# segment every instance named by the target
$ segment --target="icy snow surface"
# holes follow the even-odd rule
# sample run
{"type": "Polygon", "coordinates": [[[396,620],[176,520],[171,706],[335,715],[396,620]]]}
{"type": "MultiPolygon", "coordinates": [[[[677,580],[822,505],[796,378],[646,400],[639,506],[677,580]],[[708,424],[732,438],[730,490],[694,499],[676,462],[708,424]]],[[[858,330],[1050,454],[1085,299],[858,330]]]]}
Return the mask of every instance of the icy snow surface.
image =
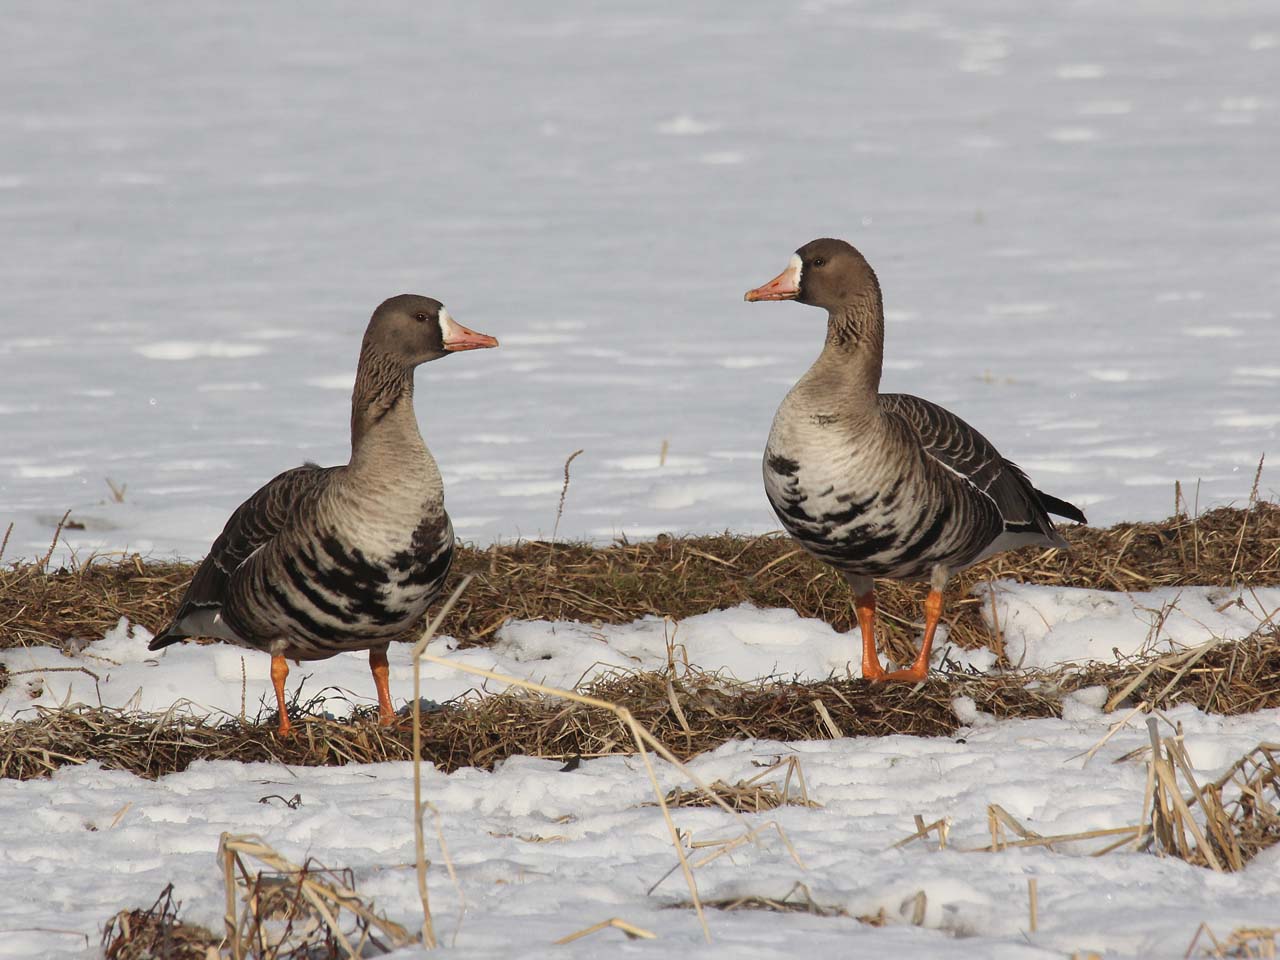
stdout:
{"type": "Polygon", "coordinates": [[[1280,431],[1280,14],[1272,1],[1045,5],[866,2],[591,4],[384,4],[358,13],[343,5],[51,3],[11,11],[0,44],[0,212],[6,229],[0,268],[0,527],[16,522],[7,557],[42,555],[65,508],[84,524],[71,545],[201,557],[232,508],[267,478],[305,459],[344,462],[349,393],[362,327],[381,298],[409,290],[440,296],[462,322],[502,338],[500,350],[451,358],[420,370],[417,406],[461,537],[483,542],[551,532],[565,456],[580,448],[560,535],[591,537],[773,527],[757,468],[773,410],[821,346],[823,318],[813,307],[742,303],[742,292],[776,274],[797,245],[824,234],[855,241],[879,271],[888,310],[886,389],[924,394],[972,421],[1048,490],[1085,506],[1096,524],[1170,514],[1175,480],[1199,489],[1201,506],[1246,498],[1257,461],[1280,431]],[[105,480],[127,489],[116,504],[105,480]]]}

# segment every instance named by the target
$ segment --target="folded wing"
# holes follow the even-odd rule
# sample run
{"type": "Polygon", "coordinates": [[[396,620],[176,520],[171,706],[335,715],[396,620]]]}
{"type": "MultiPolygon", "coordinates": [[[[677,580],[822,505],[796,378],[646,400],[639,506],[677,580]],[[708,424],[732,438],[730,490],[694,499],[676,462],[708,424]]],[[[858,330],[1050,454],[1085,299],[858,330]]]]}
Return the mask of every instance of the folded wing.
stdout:
{"type": "Polygon", "coordinates": [[[278,534],[288,519],[320,487],[322,480],[337,467],[323,468],[311,462],[280,474],[257,491],[234,512],[194,576],[172,622],[150,642],[149,649],[155,650],[194,636],[206,636],[231,640],[235,639],[218,616],[229,580],[237,568],[278,534]]]}
{"type": "MultiPolygon", "coordinates": [[[[917,438],[925,454],[991,500],[1002,519],[1005,534],[1015,538],[1018,545],[1040,542],[1047,546],[1066,547],[1066,542],[1054,528],[1049,512],[1082,523],[1086,522],[1084,514],[1070,504],[1037,490],[1017,464],[1003,458],[991,443],[969,424],[940,406],[914,396],[902,394],[885,394],[880,397],[882,409],[905,425],[917,438]]],[[[1009,537],[1001,537],[998,550],[1014,545],[1009,537]]]]}

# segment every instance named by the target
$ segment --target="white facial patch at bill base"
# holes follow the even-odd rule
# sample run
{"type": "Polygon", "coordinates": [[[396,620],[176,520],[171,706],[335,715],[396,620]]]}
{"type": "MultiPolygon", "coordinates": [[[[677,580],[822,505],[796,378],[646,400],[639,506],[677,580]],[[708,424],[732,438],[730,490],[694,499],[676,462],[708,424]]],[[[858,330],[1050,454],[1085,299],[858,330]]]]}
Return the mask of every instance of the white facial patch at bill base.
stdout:
{"type": "Polygon", "coordinates": [[[438,312],[438,319],[441,335],[441,340],[442,344],[447,344],[452,337],[457,337],[460,329],[451,316],[446,308],[442,305],[438,312]]]}
{"type": "Polygon", "coordinates": [[[803,261],[798,253],[794,253],[788,262],[788,266],[778,278],[785,284],[789,284],[792,292],[788,298],[796,299],[799,295],[803,269],[803,261]]]}

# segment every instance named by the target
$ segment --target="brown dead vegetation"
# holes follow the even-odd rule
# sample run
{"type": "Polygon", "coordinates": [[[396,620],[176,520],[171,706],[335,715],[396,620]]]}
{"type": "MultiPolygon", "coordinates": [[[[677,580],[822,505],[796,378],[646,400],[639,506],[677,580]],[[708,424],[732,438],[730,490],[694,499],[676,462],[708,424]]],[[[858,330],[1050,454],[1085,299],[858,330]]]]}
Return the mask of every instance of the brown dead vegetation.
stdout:
{"type": "MultiPolygon", "coordinates": [[[[744,684],[699,671],[616,675],[593,684],[589,693],[624,706],[679,755],[686,758],[740,736],[788,740],[864,735],[951,735],[961,727],[952,704],[959,697],[971,697],[978,710],[997,718],[1058,716],[1064,696],[1087,685],[1107,688],[1109,709],[1125,703],[1161,708],[1184,702],[1227,715],[1280,706],[1280,630],[1267,624],[1252,637],[1132,662],[1042,673],[1013,672],[988,676],[938,673],[918,687],[870,684],[849,678],[802,684],[782,677],[744,684]]],[[[461,551],[456,570],[478,574],[441,629],[471,644],[485,643],[508,618],[627,622],[647,614],[680,618],[745,602],[795,608],[802,616],[821,617],[842,631],[851,628],[851,603],[845,582],[777,535],[749,538],[725,535],[603,547],[536,542],[461,551]]],[[[33,720],[0,726],[0,777],[27,779],[90,760],[151,777],[186,768],[193,759],[271,760],[308,765],[407,759],[412,755],[409,723],[380,729],[359,709],[351,719],[324,719],[309,704],[293,705],[301,730],[292,741],[279,741],[265,722],[195,717],[180,707],[160,716],[87,708],[40,712],[33,720]]],[[[965,647],[1000,647],[979,611],[987,598],[967,594],[985,578],[1002,577],[1037,583],[1133,590],[1185,584],[1280,584],[1280,506],[1258,502],[1248,510],[1222,509],[1191,519],[1067,531],[1073,551],[1030,551],[998,557],[963,574],[949,612],[949,642],[965,647]]],[[[133,558],[46,573],[38,563],[0,569],[0,648],[43,644],[71,650],[115,625],[120,616],[154,629],[165,623],[193,571],[189,565],[149,563],[133,558]]],[[[489,767],[514,753],[568,760],[631,750],[629,734],[610,713],[515,692],[452,703],[425,716],[422,756],[447,771],[463,766],[489,767]]],[[[881,585],[881,620],[890,653],[901,663],[914,651],[922,588],[890,583],[881,585]]]]}
{"type": "MultiPolygon", "coordinates": [[[[453,574],[476,573],[476,579],[440,629],[468,645],[485,644],[508,619],[568,620],[620,624],[648,615],[678,619],[747,602],[763,607],[788,607],[847,632],[854,624],[852,598],[842,577],[802,553],[790,539],[777,533],[753,538],[727,534],[597,546],[536,541],[459,550],[453,574]]],[[[1186,585],[1280,585],[1280,505],[1260,501],[1247,509],[1221,508],[1195,518],[1180,516],[1157,523],[1127,523],[1104,529],[1082,527],[1064,531],[1072,550],[1029,550],[1003,555],[969,569],[956,579],[946,615],[950,642],[969,649],[997,645],[979,612],[985,599],[969,595],[975,585],[996,577],[1041,584],[1128,591],[1186,585]]],[[[24,563],[0,569],[0,649],[36,645],[66,648],[99,637],[124,617],[155,632],[167,623],[195,568],[188,564],[151,562],[133,555],[120,561],[87,563],[72,570],[45,571],[40,563],[24,563]]],[[[921,585],[881,582],[879,592],[883,645],[898,662],[908,662],[914,651],[925,590],[921,585]]]]}
{"type": "Polygon", "coordinates": [[[102,937],[103,957],[110,960],[218,960],[220,938],[206,928],[183,921],[179,918],[181,903],[173,900],[173,884],[168,884],[148,910],[137,909],[120,911],[105,925],[102,937]]]}
{"type": "MultiPolygon", "coordinates": [[[[1063,698],[1085,687],[1101,686],[1124,707],[1145,703],[1148,709],[1188,703],[1227,714],[1280,707],[1280,630],[1274,628],[1241,641],[1221,642],[1187,668],[1182,652],[1116,666],[982,675],[935,673],[921,685],[873,684],[857,678],[804,683],[779,679],[742,683],[694,669],[615,675],[592,684],[583,692],[624,707],[683,760],[735,739],[756,738],[787,741],[885,735],[952,736],[964,728],[953,706],[958,698],[969,697],[978,711],[996,719],[1055,717],[1062,714],[1063,698]]],[[[326,718],[315,701],[290,707],[298,733],[288,741],[276,738],[274,718],[199,717],[180,705],[162,715],[84,707],[39,711],[34,719],[0,726],[0,777],[20,779],[47,776],[61,766],[92,761],[152,778],[184,769],[195,759],[279,762],[298,765],[336,765],[412,759],[412,726],[407,718],[390,727],[377,726],[373,708],[358,708],[350,718],[326,718]]],[[[517,691],[472,697],[423,712],[421,757],[447,772],[466,766],[489,768],[515,753],[567,762],[634,750],[631,735],[611,712],[517,691]]]]}

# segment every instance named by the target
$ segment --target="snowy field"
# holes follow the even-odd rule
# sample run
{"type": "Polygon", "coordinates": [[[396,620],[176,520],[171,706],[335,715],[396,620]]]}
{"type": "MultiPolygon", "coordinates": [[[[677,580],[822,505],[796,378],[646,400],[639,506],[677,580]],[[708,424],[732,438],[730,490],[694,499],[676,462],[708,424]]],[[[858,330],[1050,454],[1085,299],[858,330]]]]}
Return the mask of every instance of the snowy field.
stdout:
{"type": "MultiPolygon", "coordinates": [[[[1063,720],[995,721],[961,699],[954,706],[963,728],[953,738],[856,738],[783,744],[748,739],[726,745],[692,764],[705,780],[745,781],[779,759],[798,757],[816,809],[790,807],[748,819],[753,827],[775,819],[786,832],[803,865],[776,838],[697,871],[704,898],[783,897],[801,882],[820,905],[863,917],[884,910],[889,926],[874,930],[849,919],[747,912],[710,914],[713,945],[706,948],[692,911],[666,908],[688,901],[678,874],[646,893],[677,862],[637,757],[588,760],[571,773],[550,761],[514,756],[492,771],[428,772],[425,795],[437,808],[462,893],[433,867],[431,890],[439,930],[458,956],[481,958],[602,955],[790,958],[801,942],[813,958],[892,955],[909,960],[1063,957],[1087,949],[1115,958],[1180,957],[1203,920],[1219,933],[1280,920],[1280,846],[1231,876],[1133,851],[1088,857],[1103,841],[986,854],[965,851],[988,843],[987,804],[995,803],[1044,836],[1124,826],[1140,820],[1147,765],[1127,755],[1148,741],[1139,716],[1087,761],[1083,758],[1118,718],[1099,711],[1106,691],[1091,687],[1068,698],[1063,720]],[[614,915],[659,934],[656,941],[625,944],[614,930],[563,948],[552,941],[614,915]],[[953,818],[949,851],[921,842],[890,849],[914,831],[914,815],[953,818]],[[1039,930],[1028,930],[1027,880],[1038,883],[1039,930]],[[923,929],[911,926],[918,890],[925,893],[923,929]]],[[[49,781],[0,781],[0,931],[0,956],[92,957],[85,943],[117,909],[146,905],[172,880],[187,919],[221,930],[222,886],[214,856],[221,832],[261,834],[289,859],[353,868],[358,888],[393,919],[412,928],[418,911],[412,868],[411,768],[400,763],[325,769],[201,762],[154,782],[95,767],[63,768],[49,781]]],[[[625,626],[513,621],[502,628],[491,647],[458,650],[451,637],[434,640],[428,651],[459,663],[562,686],[620,669],[661,669],[673,642],[697,665],[745,679],[779,674],[814,680],[856,669],[854,640],[793,612],[743,606],[671,623],[652,618],[625,626]]],[[[1155,653],[1248,635],[1280,610],[1280,589],[1190,588],[1123,594],[1000,583],[998,615],[1011,658],[1035,665],[1155,653]]],[[[0,659],[15,675],[0,696],[0,721],[30,718],[34,707],[73,703],[257,715],[272,703],[265,656],[218,645],[146,651],[147,631],[124,623],[70,657],[50,648],[4,651],[0,659]]],[[[1198,780],[1209,783],[1258,742],[1275,739],[1280,710],[1224,719],[1183,706],[1166,715],[1182,726],[1198,780]]],[[[335,714],[373,697],[366,658],[346,654],[294,668],[289,688],[328,694],[335,714]]],[[[424,667],[423,694],[438,701],[499,685],[432,664],[424,667]]],[[[676,821],[694,842],[731,838],[743,829],[720,811],[681,810],[676,821]]],[[[412,694],[410,649],[399,644],[390,650],[392,696],[398,707],[412,694]]],[[[961,654],[942,641],[937,665],[987,669],[990,654],[961,654]]],[[[659,763],[664,790],[681,784],[677,771],[659,763]]]]}
{"type": "MultiPolygon", "coordinates": [[[[880,274],[888,310],[885,388],[926,395],[971,420],[1050,492],[1084,506],[1095,524],[1169,515],[1177,479],[1202,508],[1247,498],[1258,459],[1280,436],[1280,12],[1273,2],[1027,5],[864,2],[568,3],[306,7],[41,3],[8,10],[0,43],[0,368],[0,529],[16,524],[4,559],[42,556],[64,509],[85,527],[65,533],[67,549],[200,558],[233,507],[270,476],[302,460],[345,461],[349,394],[361,331],[379,300],[407,290],[440,297],[463,324],[499,337],[503,347],[422,368],[416,404],[460,536],[481,543],[551,534],[566,456],[578,449],[560,537],[773,529],[758,468],[774,407],[820,348],[823,318],[813,308],[740,302],[805,240],[835,234],[858,244],[880,274]]],[[[1280,925],[1280,847],[1231,876],[1135,852],[1088,858],[1089,846],[982,853],[991,802],[1047,835],[1137,822],[1146,765],[1122,758],[1147,741],[1138,720],[1083,761],[1114,720],[1086,693],[1060,719],[994,723],[958,704],[967,728],[956,738],[731,743],[693,764],[705,778],[746,779],[779,757],[799,756],[816,808],[776,811],[806,868],[772,840],[698,872],[704,897],[782,896],[801,881],[818,903],[890,919],[882,930],[847,919],[744,912],[709,916],[715,943],[706,947],[676,874],[646,895],[676,860],[636,758],[591,759],[572,773],[528,757],[427,779],[462,886],[431,874],[438,929],[458,957],[522,956],[1040,958],[1093,949],[1111,958],[1181,957],[1198,926],[1280,925]],[[558,948],[551,941],[615,915],[660,935],[627,943],[613,930],[558,948]],[[914,831],[913,816],[953,818],[951,849],[893,844],[914,831]],[[1040,930],[1028,930],[1027,879],[1038,880],[1040,930]],[[908,925],[919,890],[928,901],[923,929],[908,925]]],[[[354,868],[359,889],[409,927],[417,914],[407,765],[313,769],[203,762],[155,782],[90,767],[65,768],[47,782],[0,781],[0,957],[95,958],[99,926],[119,908],[145,906],[172,880],[188,919],[219,927],[223,888],[213,859],[220,832],[259,833],[291,858],[354,868]],[[297,810],[260,797],[300,794],[297,810]]],[[[267,658],[218,645],[146,653],[147,632],[124,622],[105,637],[0,655],[15,676],[0,696],[0,723],[64,702],[253,714],[268,693],[267,658]]],[[[1188,589],[1126,595],[1000,583],[999,618],[1011,658],[1028,667],[1157,651],[1245,635],[1277,615],[1280,590],[1188,589]]],[[[685,619],[676,629],[694,664],[740,677],[844,675],[854,641],[790,611],[740,608],[685,619]]],[[[489,648],[461,650],[442,636],[433,653],[562,686],[602,669],[651,669],[664,663],[671,624],[650,620],[616,627],[510,622],[489,648]]],[[[1227,719],[1177,709],[1201,783],[1276,730],[1280,711],[1227,719]]],[[[348,655],[294,669],[290,686],[333,690],[335,712],[373,695],[365,658],[348,655]]],[[[697,842],[735,832],[723,813],[687,809],[676,816],[697,842]]],[[[442,701],[476,687],[474,678],[430,667],[423,694],[442,701]]],[[[410,694],[408,650],[393,649],[391,684],[398,705],[410,694]]],[[[952,666],[990,667],[938,643],[952,666]]]]}
{"type": "MultiPolygon", "coordinates": [[[[673,621],[652,617],[624,625],[512,620],[499,628],[491,645],[459,649],[454,637],[436,637],[426,652],[465,665],[563,688],[621,671],[659,671],[667,667],[669,647],[679,660],[742,682],[773,676],[815,682],[834,676],[860,676],[860,641],[816,619],[800,617],[791,609],[760,609],[747,605],[673,621]]],[[[1010,662],[1033,670],[1183,650],[1214,640],[1240,639],[1274,622],[1280,614],[1280,588],[1165,588],[1144,593],[1123,593],[996,582],[998,623],[1010,662]]],[[[156,654],[146,649],[152,634],[123,620],[103,638],[77,638],[60,649],[47,646],[0,650],[0,663],[14,675],[0,694],[0,722],[32,717],[34,708],[76,703],[164,712],[177,700],[189,701],[198,713],[255,714],[275,708],[267,655],[224,644],[174,646],[156,654]]],[[[324,694],[324,710],[346,716],[354,704],[376,704],[366,653],[353,652],[292,667],[289,694],[305,679],[303,702],[324,694]]],[[[442,703],[477,689],[496,694],[506,686],[434,664],[423,664],[421,686],[423,697],[442,703]]],[[[946,624],[941,625],[932,661],[936,668],[990,670],[995,664],[990,650],[966,651],[946,644],[946,624]]],[[[412,656],[409,644],[393,644],[388,651],[393,698],[398,707],[412,697],[412,656]]]]}
{"type": "Polygon", "coordinates": [[[823,318],[811,307],[742,303],[742,292],[776,274],[796,246],[823,234],[852,240],[879,270],[888,310],[886,389],[918,393],[953,407],[1055,494],[1086,506],[1095,524],[1170,515],[1175,479],[1200,488],[1201,506],[1246,499],[1256,463],[1280,432],[1280,10],[1271,2],[1026,5],[871,2],[720,3],[385,5],[357,16],[346,6],[217,5],[53,2],[10,10],[0,42],[0,208],[6,235],[0,265],[0,527],[16,522],[7,557],[41,556],[64,509],[86,526],[67,537],[73,547],[201,557],[231,509],[268,477],[304,459],[345,462],[349,393],[362,328],[376,303],[404,290],[439,296],[463,323],[501,338],[502,348],[421,369],[417,405],[461,537],[483,543],[551,533],[565,457],[581,447],[560,535],[597,538],[773,527],[757,466],[774,408],[820,347],[823,318]]]}
{"type": "MultiPolygon", "coordinates": [[[[492,772],[428,773],[423,790],[438,810],[465,901],[433,867],[432,903],[446,955],[466,958],[551,957],[848,958],[1047,960],[1090,949],[1114,958],[1180,958],[1205,919],[1221,935],[1244,924],[1274,924],[1280,895],[1280,847],[1273,847],[1239,874],[1222,874],[1137,852],[1088,857],[1103,841],[990,853],[962,852],[990,843],[985,807],[994,802],[1044,836],[1131,825],[1141,816],[1146,763],[1114,761],[1148,742],[1141,723],[1116,736],[1087,764],[1082,756],[1105,734],[1111,720],[1083,706],[1073,721],[1014,721],[962,731],[963,742],[897,737],[784,744],[760,741],[729,743],[691,765],[701,777],[736,783],[781,758],[798,756],[816,809],[785,807],[751,820],[780,822],[803,862],[801,869],[776,837],[699,870],[701,894],[712,899],[752,894],[780,898],[801,881],[818,903],[866,916],[883,908],[891,925],[876,930],[849,919],[745,911],[709,914],[713,943],[706,947],[692,909],[663,909],[689,899],[678,872],[645,895],[677,862],[638,758],[589,760],[570,773],[558,762],[514,757],[492,772]],[[657,940],[628,942],[615,930],[557,947],[552,941],[614,915],[658,934],[657,940]],[[889,849],[914,832],[917,812],[928,822],[952,816],[950,849],[939,852],[934,841],[889,849]],[[1037,879],[1040,930],[1028,931],[1027,881],[1037,879]],[[916,893],[927,896],[924,928],[909,925],[916,893]]],[[[413,872],[412,773],[408,763],[321,769],[201,762],[155,783],[92,767],[64,768],[49,781],[0,782],[1,923],[6,931],[0,957],[94,957],[76,930],[90,935],[121,906],[148,906],[167,882],[174,881],[186,918],[220,930],[223,893],[215,855],[220,832],[259,833],[296,863],[311,855],[325,865],[353,867],[359,889],[400,924],[421,922],[413,872]],[[302,798],[296,810],[262,797],[302,798]]],[[[1181,721],[1201,783],[1274,730],[1278,714],[1223,720],[1180,708],[1170,718],[1181,721]]],[[[734,836],[742,829],[722,811],[680,810],[675,816],[695,842],[734,836]]],[[[664,789],[681,779],[663,767],[664,789]]],[[[429,956],[406,948],[400,958],[429,956]]]]}

